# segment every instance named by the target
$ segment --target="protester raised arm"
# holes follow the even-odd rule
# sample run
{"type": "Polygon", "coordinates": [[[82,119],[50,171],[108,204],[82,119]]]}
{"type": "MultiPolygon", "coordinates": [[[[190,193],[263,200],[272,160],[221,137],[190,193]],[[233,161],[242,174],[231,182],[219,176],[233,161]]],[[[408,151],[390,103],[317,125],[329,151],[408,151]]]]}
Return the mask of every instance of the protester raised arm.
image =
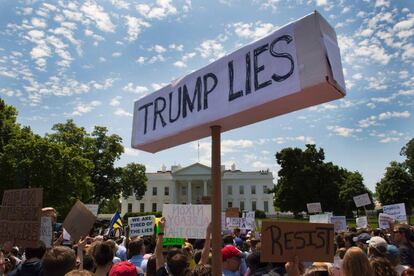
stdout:
{"type": "Polygon", "coordinates": [[[165,219],[163,216],[160,220],[159,225],[160,231],[157,236],[156,243],[155,251],[156,261],[156,270],[157,270],[164,266],[164,259],[162,251],[163,247],[163,239],[165,227],[165,219]]]}
{"type": "Polygon", "coordinates": [[[200,264],[207,264],[210,251],[211,237],[212,226],[210,222],[206,230],[206,236],[203,249],[202,250],[201,257],[199,263],[200,264]]]}

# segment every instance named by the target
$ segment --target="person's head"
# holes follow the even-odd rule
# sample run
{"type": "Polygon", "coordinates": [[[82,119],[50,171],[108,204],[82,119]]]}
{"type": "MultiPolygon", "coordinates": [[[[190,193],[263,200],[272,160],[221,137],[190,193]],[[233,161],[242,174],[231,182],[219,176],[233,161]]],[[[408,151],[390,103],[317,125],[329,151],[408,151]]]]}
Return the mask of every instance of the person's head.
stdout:
{"type": "Polygon", "coordinates": [[[73,270],[65,274],[65,276],[93,276],[93,273],[87,270],[73,270]]]}
{"type": "Polygon", "coordinates": [[[156,257],[155,255],[151,255],[148,259],[147,266],[146,276],[156,276],[156,257]]]}
{"type": "Polygon", "coordinates": [[[394,245],[387,245],[387,248],[386,257],[390,262],[393,266],[396,266],[400,264],[400,256],[398,248],[394,245]]]}
{"type": "Polygon", "coordinates": [[[102,267],[112,263],[114,256],[113,248],[111,247],[110,243],[106,242],[96,242],[92,245],[91,250],[91,254],[95,262],[95,263],[98,267],[102,267]]]}
{"type": "Polygon", "coordinates": [[[340,248],[336,250],[336,254],[335,255],[339,257],[341,260],[343,259],[346,252],[347,251],[346,248],[342,247],[344,248],[340,248]]]}
{"type": "Polygon", "coordinates": [[[241,253],[236,247],[232,246],[225,246],[225,247],[221,249],[221,252],[223,264],[223,268],[227,269],[234,272],[238,270],[240,266],[241,262],[241,253]]]}
{"type": "Polygon", "coordinates": [[[123,261],[121,262],[115,263],[111,268],[109,272],[109,276],[137,276],[137,267],[133,264],[127,261],[123,261]]]}
{"type": "Polygon", "coordinates": [[[363,250],[366,251],[367,249],[367,244],[366,242],[372,237],[367,233],[364,232],[353,238],[353,240],[356,244],[359,247],[363,250]]]}
{"type": "Polygon", "coordinates": [[[11,253],[13,248],[13,243],[10,241],[6,241],[3,243],[2,250],[4,253],[5,254],[11,253]]]}
{"type": "Polygon", "coordinates": [[[397,273],[391,263],[386,259],[381,257],[376,257],[378,258],[373,258],[370,260],[370,264],[373,270],[375,276],[398,276],[397,273]]]}
{"type": "Polygon", "coordinates": [[[337,235],[335,238],[335,242],[336,248],[340,248],[345,247],[345,241],[343,236],[341,235],[337,235]]]}
{"type": "Polygon", "coordinates": [[[345,246],[343,246],[347,249],[351,247],[356,246],[356,245],[353,239],[355,236],[355,234],[350,232],[349,232],[345,234],[344,237],[345,246]]]}
{"type": "Polygon", "coordinates": [[[263,264],[260,260],[260,252],[254,252],[250,254],[249,254],[247,258],[246,257],[247,264],[250,270],[250,271],[255,272],[257,269],[268,266],[267,265],[267,263],[263,262],[263,264]]]}
{"type": "Polygon", "coordinates": [[[211,276],[212,274],[212,269],[211,265],[207,264],[197,264],[193,269],[191,273],[192,276],[211,276]]]}
{"type": "Polygon", "coordinates": [[[38,246],[34,248],[26,248],[25,251],[25,255],[26,259],[30,259],[35,258],[42,259],[46,251],[46,247],[44,243],[41,240],[38,244],[38,246]]]}
{"type": "Polygon", "coordinates": [[[134,239],[136,240],[132,240],[129,244],[128,251],[128,258],[132,258],[134,256],[139,255],[143,255],[145,254],[145,250],[144,243],[143,239],[134,239]]]}
{"type": "Polygon", "coordinates": [[[411,236],[411,231],[409,225],[405,224],[396,224],[393,229],[393,239],[395,243],[399,244],[403,243],[407,243],[411,236]]]}
{"type": "Polygon", "coordinates": [[[318,263],[314,262],[310,267],[308,267],[303,275],[304,276],[330,276],[332,275],[330,271],[331,265],[332,264],[324,263],[318,263]]]}
{"type": "Polygon", "coordinates": [[[105,241],[108,245],[110,245],[114,253],[115,255],[118,249],[118,246],[114,240],[110,239],[109,239],[105,241]]]}
{"type": "Polygon", "coordinates": [[[189,265],[187,256],[179,250],[174,250],[170,252],[169,252],[167,256],[167,266],[170,273],[175,276],[180,276],[186,274],[188,270],[188,265],[189,265]]]}
{"type": "Polygon", "coordinates": [[[401,276],[414,276],[414,270],[413,268],[409,268],[405,270],[401,273],[401,276]]]}
{"type": "Polygon", "coordinates": [[[385,257],[385,255],[387,251],[387,242],[382,238],[378,236],[374,236],[366,242],[368,245],[368,256],[371,257],[385,257]]]}
{"type": "Polygon", "coordinates": [[[83,260],[83,266],[84,270],[87,270],[93,272],[95,271],[95,264],[94,260],[92,256],[87,254],[88,255],[84,255],[83,260]]]}
{"type": "Polygon", "coordinates": [[[358,275],[373,276],[373,272],[370,265],[368,258],[364,252],[358,247],[352,247],[347,250],[344,257],[342,264],[341,275],[346,276],[354,276],[358,275]]]}
{"type": "Polygon", "coordinates": [[[239,237],[241,234],[241,229],[240,228],[236,228],[233,230],[233,234],[235,237],[239,237]]]}
{"type": "Polygon", "coordinates": [[[44,276],[63,276],[68,272],[74,269],[76,265],[76,258],[75,254],[73,250],[67,247],[63,246],[56,246],[47,251],[44,256],[42,264],[44,276]]]}
{"type": "Polygon", "coordinates": [[[52,207],[44,207],[46,208],[42,208],[41,212],[42,216],[49,217],[51,217],[52,221],[52,223],[56,223],[57,219],[57,214],[56,210],[52,207]]]}
{"type": "Polygon", "coordinates": [[[223,238],[223,244],[226,245],[233,245],[233,236],[231,235],[225,235],[223,238]]]}

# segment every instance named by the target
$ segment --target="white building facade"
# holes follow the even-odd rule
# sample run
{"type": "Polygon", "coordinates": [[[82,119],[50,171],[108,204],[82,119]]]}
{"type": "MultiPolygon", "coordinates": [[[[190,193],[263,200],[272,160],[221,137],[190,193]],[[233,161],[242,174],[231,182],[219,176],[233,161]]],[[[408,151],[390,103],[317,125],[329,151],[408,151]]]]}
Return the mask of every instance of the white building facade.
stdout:
{"type": "MultiPolygon", "coordinates": [[[[147,191],[141,200],[136,200],[135,196],[131,196],[125,199],[121,196],[121,211],[122,215],[128,212],[153,212],[162,211],[163,204],[202,204],[202,201],[211,196],[212,191],[211,168],[200,163],[196,163],[183,168],[179,166],[172,166],[170,172],[164,168],[156,173],[147,173],[147,191]]],[[[262,210],[268,215],[276,214],[273,204],[273,194],[266,194],[267,190],[273,188],[273,177],[271,172],[267,171],[251,171],[245,172],[235,169],[234,164],[231,170],[225,170],[223,165],[221,182],[222,186],[222,208],[224,212],[229,207],[236,207],[242,210],[262,210]]]]}

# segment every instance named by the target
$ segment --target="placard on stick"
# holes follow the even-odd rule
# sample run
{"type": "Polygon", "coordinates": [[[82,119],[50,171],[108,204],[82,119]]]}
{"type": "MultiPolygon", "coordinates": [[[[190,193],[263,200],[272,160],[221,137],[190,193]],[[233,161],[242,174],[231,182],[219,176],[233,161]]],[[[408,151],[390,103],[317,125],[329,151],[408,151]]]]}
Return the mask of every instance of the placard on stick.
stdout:
{"type": "Polygon", "coordinates": [[[231,207],[233,208],[227,208],[225,212],[225,216],[228,217],[239,217],[239,208],[231,207]]]}
{"type": "Polygon", "coordinates": [[[321,204],[320,202],[317,202],[313,203],[307,203],[307,205],[308,213],[312,214],[313,213],[321,213],[322,211],[321,204]]]}
{"type": "Polygon", "coordinates": [[[403,223],[407,223],[407,217],[406,213],[405,204],[403,203],[398,203],[400,204],[384,205],[383,208],[383,212],[386,214],[393,216],[398,222],[403,223]]]}
{"type": "Polygon", "coordinates": [[[78,200],[72,208],[68,215],[66,217],[63,223],[63,227],[70,235],[72,241],[78,241],[80,238],[88,235],[96,219],[95,215],[79,200],[78,200]]]}
{"type": "Polygon", "coordinates": [[[154,234],[155,216],[151,215],[147,216],[131,217],[128,218],[129,231],[130,231],[129,235],[130,237],[141,236],[150,236],[154,234]]]}
{"type": "Polygon", "coordinates": [[[16,245],[24,248],[27,247],[37,247],[40,236],[40,229],[41,225],[40,221],[43,196],[43,188],[30,188],[26,189],[5,190],[3,196],[2,205],[0,208],[0,243],[7,241],[12,241],[16,245]]]}
{"type": "Polygon", "coordinates": [[[269,221],[263,221],[261,233],[261,262],[280,262],[293,261],[295,256],[298,256],[301,261],[310,261],[333,262],[334,258],[334,228],[333,224],[304,223],[281,222],[268,220],[269,221]]]}
{"type": "Polygon", "coordinates": [[[354,196],[353,199],[355,203],[356,207],[359,207],[357,208],[371,204],[371,201],[369,197],[368,193],[364,193],[366,194],[357,195],[359,196],[354,196]]]}

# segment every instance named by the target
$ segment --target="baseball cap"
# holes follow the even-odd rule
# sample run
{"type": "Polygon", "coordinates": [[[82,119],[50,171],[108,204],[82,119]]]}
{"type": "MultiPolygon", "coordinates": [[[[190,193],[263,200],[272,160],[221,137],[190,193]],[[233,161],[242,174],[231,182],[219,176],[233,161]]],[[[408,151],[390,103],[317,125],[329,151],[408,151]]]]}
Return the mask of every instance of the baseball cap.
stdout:
{"type": "Polygon", "coordinates": [[[364,242],[370,239],[372,237],[367,233],[361,233],[361,234],[353,238],[353,241],[356,242],[364,242]]]}
{"type": "Polygon", "coordinates": [[[367,243],[369,247],[374,248],[383,253],[385,253],[387,250],[388,243],[383,238],[378,236],[373,236],[375,237],[372,237],[368,240],[365,242],[367,243]]]}
{"type": "Polygon", "coordinates": [[[398,248],[394,245],[389,245],[391,244],[387,245],[387,249],[386,256],[388,257],[395,258],[399,256],[400,255],[399,252],[398,248]]]}
{"type": "Polygon", "coordinates": [[[135,265],[127,261],[123,261],[121,262],[115,263],[112,267],[109,273],[109,276],[137,276],[137,273],[140,272],[135,265]]]}
{"type": "Polygon", "coordinates": [[[241,253],[236,247],[229,245],[221,249],[222,260],[225,261],[233,257],[241,257],[241,253]]]}
{"type": "Polygon", "coordinates": [[[236,246],[242,246],[243,244],[243,240],[241,238],[237,237],[234,239],[234,242],[236,246]]]}

